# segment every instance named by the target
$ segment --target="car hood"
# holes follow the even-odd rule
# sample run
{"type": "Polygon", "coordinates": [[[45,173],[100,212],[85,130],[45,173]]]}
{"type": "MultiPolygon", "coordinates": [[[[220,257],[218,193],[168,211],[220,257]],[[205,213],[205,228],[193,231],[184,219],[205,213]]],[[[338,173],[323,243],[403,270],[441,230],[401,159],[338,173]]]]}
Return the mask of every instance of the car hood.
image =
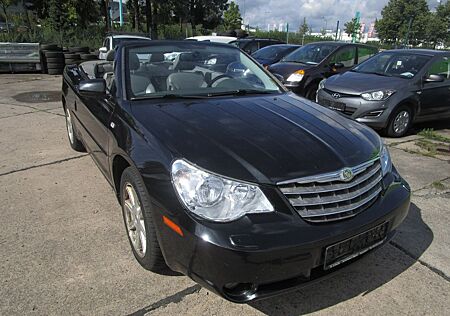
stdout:
{"type": "Polygon", "coordinates": [[[317,65],[311,65],[299,63],[287,62],[281,62],[274,64],[269,67],[269,71],[273,73],[281,75],[286,79],[293,73],[296,71],[301,70],[306,70],[316,66],[317,65]]]}
{"type": "Polygon", "coordinates": [[[229,98],[218,98],[203,100],[163,100],[155,104],[155,100],[143,101],[135,101],[132,107],[133,116],[143,130],[147,140],[157,140],[172,157],[167,157],[167,161],[179,158],[185,159],[207,170],[236,179],[259,183],[275,184],[281,181],[339,170],[344,167],[358,165],[374,157],[379,152],[380,138],[370,129],[316,104],[296,96],[290,92],[279,96],[252,96],[229,98]]]}
{"type": "Polygon", "coordinates": [[[327,79],[325,83],[325,88],[337,92],[348,94],[360,94],[365,92],[388,89],[392,89],[396,90],[400,89],[404,89],[409,80],[403,78],[382,76],[374,74],[366,74],[349,71],[344,73],[333,76],[327,79]]]}

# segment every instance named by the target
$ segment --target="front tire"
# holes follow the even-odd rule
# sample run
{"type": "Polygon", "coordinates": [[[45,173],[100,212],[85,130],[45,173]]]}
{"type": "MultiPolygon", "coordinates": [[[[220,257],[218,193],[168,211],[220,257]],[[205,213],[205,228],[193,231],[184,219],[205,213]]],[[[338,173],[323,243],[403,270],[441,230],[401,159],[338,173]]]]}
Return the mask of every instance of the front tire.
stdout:
{"type": "Polygon", "coordinates": [[[78,138],[76,130],[73,121],[72,116],[69,109],[66,107],[65,109],[66,127],[69,140],[69,143],[72,149],[79,152],[84,152],[86,151],[84,146],[79,138],[78,138]]]}
{"type": "Polygon", "coordinates": [[[316,102],[316,97],[318,88],[318,84],[311,84],[308,88],[306,94],[306,98],[311,101],[316,102]]]}
{"type": "Polygon", "coordinates": [[[147,270],[155,272],[161,272],[167,269],[157,238],[153,217],[153,214],[149,196],[138,170],[133,167],[129,167],[124,170],[121,178],[120,191],[121,202],[125,226],[127,234],[134,256],[141,266],[147,270]]]}
{"type": "Polygon", "coordinates": [[[411,108],[407,106],[399,106],[391,115],[388,124],[385,130],[385,134],[390,137],[398,138],[403,136],[407,133],[410,128],[412,124],[413,112],[411,108]]]}

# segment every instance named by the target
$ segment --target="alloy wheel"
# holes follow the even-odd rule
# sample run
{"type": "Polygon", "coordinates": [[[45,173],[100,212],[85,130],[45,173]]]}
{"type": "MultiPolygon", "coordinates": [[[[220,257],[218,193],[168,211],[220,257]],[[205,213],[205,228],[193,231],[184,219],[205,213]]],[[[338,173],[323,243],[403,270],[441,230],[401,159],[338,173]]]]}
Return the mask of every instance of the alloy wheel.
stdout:
{"type": "Polygon", "coordinates": [[[69,109],[66,109],[66,125],[69,139],[72,145],[74,142],[74,134],[73,125],[70,112],[69,109]]]}
{"type": "Polygon", "coordinates": [[[410,120],[410,116],[409,112],[404,110],[405,111],[400,111],[395,118],[394,121],[393,129],[396,134],[402,134],[405,132],[409,125],[410,120]]]}
{"type": "Polygon", "coordinates": [[[126,183],[124,191],[124,204],[123,208],[125,219],[127,231],[132,244],[135,251],[140,257],[144,257],[146,253],[147,244],[145,224],[144,217],[142,213],[142,208],[139,201],[136,191],[130,183],[126,183]]]}

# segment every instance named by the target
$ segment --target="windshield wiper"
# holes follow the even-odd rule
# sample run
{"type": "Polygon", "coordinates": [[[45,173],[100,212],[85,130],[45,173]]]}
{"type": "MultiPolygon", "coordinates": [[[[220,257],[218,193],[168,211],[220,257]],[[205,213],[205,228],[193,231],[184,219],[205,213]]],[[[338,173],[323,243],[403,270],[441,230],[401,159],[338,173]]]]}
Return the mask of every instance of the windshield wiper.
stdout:
{"type": "Polygon", "coordinates": [[[152,95],[140,96],[131,98],[131,100],[136,100],[155,99],[201,99],[209,97],[205,95],[194,95],[174,94],[165,94],[163,95],[152,95]]]}
{"type": "Polygon", "coordinates": [[[357,69],[353,69],[349,71],[353,72],[367,74],[373,74],[381,76],[390,77],[391,77],[393,76],[385,73],[377,72],[372,72],[366,71],[368,72],[363,71],[355,70],[357,69]]]}
{"type": "Polygon", "coordinates": [[[207,96],[209,97],[226,96],[230,95],[241,96],[253,94],[274,94],[278,92],[274,91],[265,90],[249,89],[237,89],[239,90],[225,91],[226,92],[208,93],[207,96]]]}

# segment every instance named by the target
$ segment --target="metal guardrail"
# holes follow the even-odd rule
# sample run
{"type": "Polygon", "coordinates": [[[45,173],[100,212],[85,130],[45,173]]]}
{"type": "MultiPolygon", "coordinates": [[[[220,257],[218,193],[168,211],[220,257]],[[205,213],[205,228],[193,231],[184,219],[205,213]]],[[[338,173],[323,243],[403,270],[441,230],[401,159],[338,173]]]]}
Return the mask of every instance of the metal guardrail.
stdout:
{"type": "Polygon", "coordinates": [[[6,43],[2,42],[4,43],[0,43],[0,72],[8,72],[31,71],[41,71],[41,63],[39,51],[39,43],[6,43]]]}

